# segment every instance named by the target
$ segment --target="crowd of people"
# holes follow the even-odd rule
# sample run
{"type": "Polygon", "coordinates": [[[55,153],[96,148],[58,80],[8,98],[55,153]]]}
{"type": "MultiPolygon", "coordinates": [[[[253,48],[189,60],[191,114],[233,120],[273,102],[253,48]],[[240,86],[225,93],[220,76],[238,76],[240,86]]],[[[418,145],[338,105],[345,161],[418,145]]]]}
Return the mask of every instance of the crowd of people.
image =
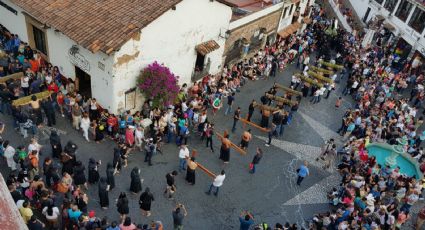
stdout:
{"type": "MultiPolygon", "coordinates": [[[[311,222],[310,229],[399,229],[411,217],[410,209],[422,197],[423,181],[403,174],[399,168],[379,164],[373,156],[369,156],[366,147],[372,142],[403,143],[403,149],[419,162],[425,173],[425,158],[421,144],[425,134],[418,131],[423,122],[423,118],[418,110],[425,96],[423,84],[424,76],[420,63],[414,62],[400,67],[389,46],[384,44],[361,47],[361,38],[339,29],[336,36],[325,35],[326,28],[333,26],[333,21],[326,18],[321,8],[314,8],[312,16],[315,20],[304,31],[267,45],[252,57],[224,67],[222,74],[206,76],[192,86],[183,85],[178,95],[178,102],[163,109],[152,106],[152,102],[147,100],[139,111],[133,113],[126,111],[121,114],[113,114],[100,106],[94,98],[86,98],[78,93],[78,84],[62,75],[57,67],[43,60],[42,55],[35,51],[4,27],[0,25],[0,77],[16,73],[24,73],[20,79],[11,79],[0,85],[1,113],[13,115],[13,126],[24,138],[36,134],[38,126],[55,126],[57,113],[68,119],[76,130],[80,130],[85,140],[100,143],[107,137],[117,143],[112,162],[107,163],[106,176],[101,176],[98,169],[101,161],[90,158],[87,169],[77,157],[78,146],[70,140],[63,148],[61,137],[52,130],[50,141],[52,155],[40,160],[41,154],[49,148],[38,143],[36,138],[31,138],[29,145],[13,147],[8,140],[1,140],[0,151],[12,171],[5,182],[26,224],[32,229],[106,229],[110,230],[163,229],[162,221],[154,221],[150,224],[138,225],[129,217],[129,199],[125,192],[120,193],[116,205],[121,220],[112,222],[106,218],[99,218],[94,211],[86,209],[89,199],[86,192],[89,184],[98,186],[99,206],[105,209],[110,207],[109,191],[115,187],[115,175],[128,165],[127,161],[132,151],[144,151],[146,165],[151,166],[153,157],[162,150],[162,144],[169,143],[179,145],[179,172],[186,171],[186,181],[190,184],[195,184],[195,172],[200,166],[196,161],[196,153],[188,150],[189,136],[198,136],[213,153],[214,124],[208,118],[208,109],[213,117],[224,104],[226,114],[234,114],[232,132],[236,132],[236,123],[242,119],[241,108],[234,108],[235,95],[248,80],[268,79],[276,76],[278,71],[284,71],[287,65],[294,63],[307,78],[310,64],[320,66],[322,60],[345,65],[340,75],[334,74],[328,77],[335,83],[326,83],[321,87],[301,80],[299,76],[293,75],[290,87],[296,91],[300,86],[302,96],[297,96],[294,104],[287,105],[274,102],[268,95],[276,96],[278,88],[275,84],[261,99],[261,128],[267,129],[269,140],[264,144],[269,147],[274,136],[283,136],[284,126],[289,124],[303,97],[311,97],[311,103],[318,103],[336,89],[335,82],[346,83],[335,105],[340,107],[342,96],[352,96],[357,106],[345,112],[339,132],[346,143],[338,149],[333,139],[327,142],[318,160],[326,158],[324,168],[334,167],[334,159],[338,154],[340,161],[336,166],[342,177],[341,185],[329,192],[328,198],[335,207],[331,212],[316,215],[311,222]],[[12,100],[48,90],[52,93],[50,97],[41,99],[33,96],[25,105],[12,106],[12,100]],[[34,215],[33,211],[42,214],[43,223],[34,215]],[[315,52],[318,58],[311,60],[315,52]],[[409,89],[411,95],[404,97],[409,89]]],[[[143,215],[150,216],[151,204],[157,199],[147,186],[143,192],[140,169],[136,167],[131,170],[130,193],[140,194],[139,203],[143,215]]],[[[184,205],[179,204],[171,211],[175,229],[183,229],[183,218],[188,214],[184,205]]],[[[165,198],[172,199],[177,191],[174,180],[178,172],[173,171],[166,174],[165,198]]],[[[232,144],[225,133],[221,139],[220,158],[227,165],[232,144]]],[[[220,174],[214,177],[207,193],[217,195],[226,177],[224,169],[220,174]]],[[[245,210],[239,218],[242,230],[248,229],[254,225],[254,216],[245,210]]],[[[251,139],[251,130],[242,132],[239,148],[246,150],[251,139]]],[[[258,148],[250,166],[250,173],[255,173],[256,167],[263,155],[263,150],[258,148]]],[[[309,174],[307,161],[297,171],[297,185],[309,174]]],[[[276,223],[274,229],[299,229],[298,224],[276,223]]],[[[254,99],[249,106],[246,120],[250,122],[257,104],[254,99]]],[[[420,211],[418,224],[422,224],[425,219],[425,210],[420,211]]],[[[282,97],[290,101],[296,96],[286,92],[282,97]]],[[[255,229],[273,229],[262,222],[255,229]]],[[[0,129],[1,133],[5,126],[2,122],[0,129]]]]}
{"type": "Polygon", "coordinates": [[[401,172],[399,166],[389,164],[392,162],[378,163],[376,157],[368,154],[367,146],[373,143],[386,143],[399,146],[401,150],[409,154],[420,166],[421,172],[425,172],[423,149],[420,144],[425,138],[425,134],[419,131],[422,124],[425,111],[420,111],[422,106],[424,91],[423,86],[424,76],[423,67],[417,58],[400,66],[397,55],[392,52],[392,47],[388,44],[372,44],[366,47],[362,47],[360,37],[354,37],[349,33],[340,31],[344,49],[336,50],[342,57],[341,64],[345,66],[344,80],[345,84],[341,93],[345,96],[351,96],[355,101],[355,106],[347,110],[342,119],[341,126],[338,131],[345,143],[337,150],[331,139],[324,146],[321,156],[337,155],[340,160],[336,166],[342,178],[340,186],[333,188],[328,195],[330,203],[335,207],[332,211],[316,215],[311,222],[315,229],[400,229],[407,228],[406,223],[410,218],[416,218],[416,222],[415,229],[420,229],[424,220],[425,209],[421,210],[417,217],[412,217],[411,208],[422,198],[423,184],[422,175],[407,175],[401,172]]]}

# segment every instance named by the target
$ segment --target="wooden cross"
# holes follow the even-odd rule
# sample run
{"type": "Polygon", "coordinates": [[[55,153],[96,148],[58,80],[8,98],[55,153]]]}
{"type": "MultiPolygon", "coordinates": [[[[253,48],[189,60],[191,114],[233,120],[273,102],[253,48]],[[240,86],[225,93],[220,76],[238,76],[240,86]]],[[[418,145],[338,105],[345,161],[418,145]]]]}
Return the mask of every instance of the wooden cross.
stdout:
{"type": "Polygon", "coordinates": [[[282,97],[273,95],[271,94],[266,93],[266,95],[269,99],[280,102],[284,104],[286,104],[292,106],[296,104],[297,103],[296,101],[292,101],[282,97]]]}
{"type": "Polygon", "coordinates": [[[274,83],[274,87],[277,87],[275,88],[280,89],[294,95],[302,96],[302,92],[295,90],[280,84],[276,83],[274,83]]]}
{"type": "MultiPolygon", "coordinates": [[[[215,179],[216,175],[217,174],[215,174],[199,163],[198,162],[194,162],[197,164],[198,168],[199,168],[203,171],[209,176],[214,179],[215,179]]],[[[196,150],[192,150],[192,157],[195,157],[197,155],[197,151],[196,150]]],[[[187,157],[186,156],[186,160],[191,158],[187,157]]]]}
{"type": "Polygon", "coordinates": [[[271,130],[262,127],[245,119],[241,118],[239,119],[242,123],[243,121],[244,126],[246,124],[258,129],[263,132],[268,132],[271,130]]]}
{"type": "MultiPolygon", "coordinates": [[[[241,154],[244,155],[246,155],[246,151],[241,148],[237,145],[233,143],[229,140],[231,147],[241,154]]],[[[222,140],[224,139],[224,136],[220,134],[217,132],[214,133],[222,140]]]]}

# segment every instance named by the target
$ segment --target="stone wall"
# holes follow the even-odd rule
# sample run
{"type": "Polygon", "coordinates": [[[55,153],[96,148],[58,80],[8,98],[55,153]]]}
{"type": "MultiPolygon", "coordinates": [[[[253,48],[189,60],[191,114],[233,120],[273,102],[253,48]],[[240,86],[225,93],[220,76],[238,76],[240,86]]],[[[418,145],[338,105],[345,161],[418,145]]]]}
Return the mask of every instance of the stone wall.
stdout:
{"type": "MultiPolygon", "coordinates": [[[[261,29],[266,29],[264,34],[268,34],[272,32],[276,32],[281,15],[281,8],[279,10],[257,19],[252,21],[249,23],[239,27],[232,30],[230,35],[227,39],[225,45],[225,50],[224,54],[226,55],[232,51],[234,47],[235,42],[239,40],[245,38],[250,44],[252,39],[256,36],[253,35],[258,35],[261,29]]],[[[252,51],[252,49],[249,50],[252,51]]]]}

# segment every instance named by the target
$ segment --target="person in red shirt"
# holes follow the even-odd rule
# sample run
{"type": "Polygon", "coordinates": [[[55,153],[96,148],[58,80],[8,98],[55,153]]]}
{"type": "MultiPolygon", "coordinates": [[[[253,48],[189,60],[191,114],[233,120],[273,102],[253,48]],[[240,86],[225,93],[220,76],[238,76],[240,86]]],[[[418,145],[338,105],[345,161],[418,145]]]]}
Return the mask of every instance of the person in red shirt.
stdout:
{"type": "Polygon", "coordinates": [[[110,114],[107,120],[107,130],[108,136],[109,134],[111,138],[114,138],[115,130],[116,130],[118,125],[118,121],[117,117],[113,114],[110,114]]]}
{"type": "Polygon", "coordinates": [[[64,105],[64,94],[63,96],[62,92],[59,91],[57,94],[56,99],[59,109],[61,113],[62,117],[64,117],[63,107],[64,105]]]}
{"type": "Polygon", "coordinates": [[[55,93],[58,93],[59,89],[55,82],[53,80],[48,86],[48,91],[55,93]]]}

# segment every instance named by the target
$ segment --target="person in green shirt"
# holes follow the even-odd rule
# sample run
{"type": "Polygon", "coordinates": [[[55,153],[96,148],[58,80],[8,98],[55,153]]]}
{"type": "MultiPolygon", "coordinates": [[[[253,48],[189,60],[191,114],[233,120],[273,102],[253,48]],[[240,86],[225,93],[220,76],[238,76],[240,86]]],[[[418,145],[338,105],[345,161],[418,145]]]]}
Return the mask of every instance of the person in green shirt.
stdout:
{"type": "Polygon", "coordinates": [[[17,150],[16,152],[18,155],[19,162],[23,161],[27,158],[28,154],[25,150],[25,147],[23,146],[19,146],[18,148],[17,146],[17,150]]]}

